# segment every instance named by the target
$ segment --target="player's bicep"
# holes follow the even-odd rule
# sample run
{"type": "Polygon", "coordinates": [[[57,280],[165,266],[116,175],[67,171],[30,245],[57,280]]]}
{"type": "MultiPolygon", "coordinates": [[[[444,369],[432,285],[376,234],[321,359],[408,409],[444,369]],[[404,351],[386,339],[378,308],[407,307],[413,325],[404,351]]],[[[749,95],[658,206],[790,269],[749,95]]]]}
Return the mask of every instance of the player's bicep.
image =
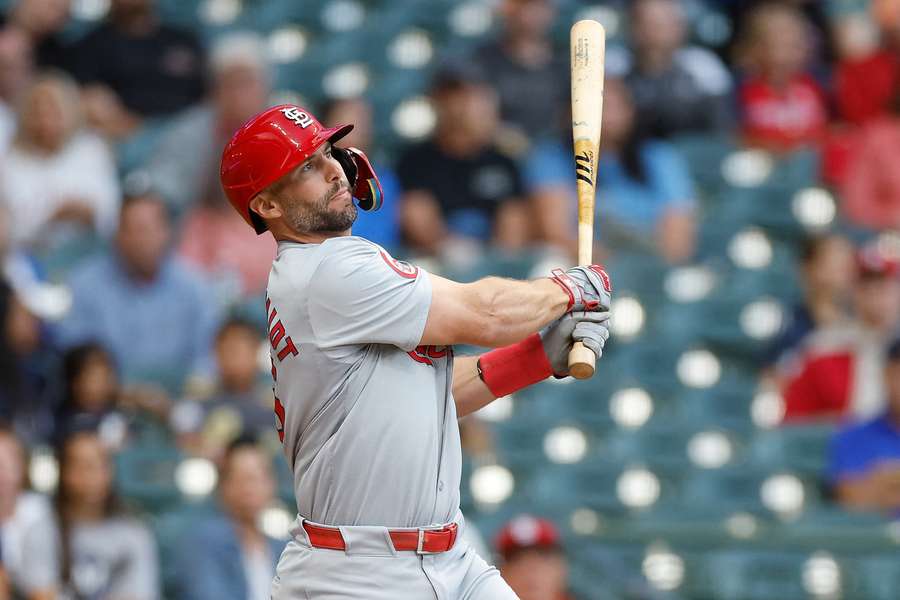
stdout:
{"type": "Polygon", "coordinates": [[[485,309],[486,301],[477,284],[462,284],[431,274],[432,286],[432,300],[421,341],[421,345],[443,345],[466,344],[481,345],[488,334],[491,326],[490,311],[485,309]]]}

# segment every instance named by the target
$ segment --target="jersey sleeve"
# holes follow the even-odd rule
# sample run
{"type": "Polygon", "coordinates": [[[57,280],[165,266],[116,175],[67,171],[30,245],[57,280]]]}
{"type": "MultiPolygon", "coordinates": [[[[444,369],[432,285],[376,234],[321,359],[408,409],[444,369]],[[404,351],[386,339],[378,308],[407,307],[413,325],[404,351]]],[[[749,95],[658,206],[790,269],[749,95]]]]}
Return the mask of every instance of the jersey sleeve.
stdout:
{"type": "Polygon", "coordinates": [[[316,269],[310,285],[309,306],[310,325],[320,347],[331,348],[347,345],[376,343],[393,345],[408,351],[414,349],[421,340],[431,303],[431,280],[424,270],[393,258],[382,248],[360,238],[349,238],[327,242],[326,255],[316,269]]]}

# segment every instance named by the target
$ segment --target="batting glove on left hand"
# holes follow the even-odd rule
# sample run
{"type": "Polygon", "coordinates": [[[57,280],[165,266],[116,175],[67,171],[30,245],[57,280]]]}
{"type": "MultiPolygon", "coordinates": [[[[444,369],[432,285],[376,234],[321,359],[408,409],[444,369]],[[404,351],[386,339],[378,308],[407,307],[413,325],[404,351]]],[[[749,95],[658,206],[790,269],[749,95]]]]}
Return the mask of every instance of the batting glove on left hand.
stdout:
{"type": "Polygon", "coordinates": [[[580,341],[595,354],[596,359],[600,359],[606,341],[609,337],[609,311],[600,312],[578,312],[568,313],[548,325],[539,332],[544,351],[556,376],[565,377],[569,375],[568,356],[574,342],[580,341]]]}

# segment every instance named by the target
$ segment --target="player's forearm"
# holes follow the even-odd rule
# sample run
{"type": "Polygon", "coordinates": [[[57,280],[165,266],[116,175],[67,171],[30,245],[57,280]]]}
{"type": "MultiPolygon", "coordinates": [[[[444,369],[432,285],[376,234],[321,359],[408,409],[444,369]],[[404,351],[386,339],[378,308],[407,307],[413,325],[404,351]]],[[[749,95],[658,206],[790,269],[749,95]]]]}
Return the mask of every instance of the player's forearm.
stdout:
{"type": "Polygon", "coordinates": [[[465,356],[454,359],[452,390],[458,417],[461,418],[478,410],[493,401],[495,397],[477,374],[477,356],[465,356]]]}
{"type": "Polygon", "coordinates": [[[547,324],[562,315],[567,309],[570,298],[561,287],[549,279],[541,279],[533,281],[519,281],[490,277],[470,284],[470,297],[474,310],[482,315],[485,326],[474,332],[473,344],[489,347],[497,347],[517,342],[538,331],[547,324]]]}

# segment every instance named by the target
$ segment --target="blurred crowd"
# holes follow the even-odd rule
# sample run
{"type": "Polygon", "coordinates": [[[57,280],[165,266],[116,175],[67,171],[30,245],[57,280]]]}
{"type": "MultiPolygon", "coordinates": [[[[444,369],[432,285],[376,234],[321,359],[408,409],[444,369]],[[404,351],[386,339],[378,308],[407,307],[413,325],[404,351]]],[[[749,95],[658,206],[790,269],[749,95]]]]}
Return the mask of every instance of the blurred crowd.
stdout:
{"type": "MultiPolygon", "coordinates": [[[[217,511],[185,534],[176,587],[183,598],[266,598],[280,542],[261,533],[256,522],[275,494],[271,458],[276,451],[262,296],[276,245],[269,235],[257,237],[228,205],[218,182],[219,151],[238,126],[270,103],[274,86],[268,45],[256,32],[234,30],[212,40],[165,23],[152,0],[110,0],[108,14],[81,36],[69,36],[70,0],[12,0],[0,21],[0,373],[0,598],[159,598],[155,541],[148,528],[115,494],[115,453],[146,436],[163,435],[187,455],[211,459],[219,467],[217,511]],[[28,454],[35,448],[53,448],[60,473],[52,496],[28,490],[28,454]],[[150,128],[158,133],[136,159],[131,150],[150,128]]],[[[674,267],[700,259],[697,233],[704,220],[692,167],[675,142],[689,137],[721,138],[787,160],[798,152],[815,155],[821,182],[838,200],[838,224],[804,242],[798,269],[804,292],[766,356],[759,359],[761,385],[778,389],[784,399],[784,422],[830,422],[838,426],[825,476],[837,502],[851,508],[898,514],[900,499],[900,255],[877,235],[900,227],[900,4],[890,0],[856,3],[805,1],[706,0],[728,18],[734,33],[717,46],[694,43],[685,4],[676,0],[594,1],[618,13],[627,31],[608,47],[594,255],[601,261],[624,252],[647,253],[674,267]]],[[[558,19],[555,0],[496,0],[496,32],[462,57],[449,51],[422,83],[435,115],[432,131],[397,148],[384,148],[375,137],[375,109],[367,96],[335,97],[311,108],[326,124],[355,123],[346,143],[371,153],[384,188],[386,204],[378,214],[361,213],[353,231],[412,259],[459,267],[487,253],[533,255],[573,263],[576,237],[568,87],[568,49],[550,34],[558,19]]],[[[565,560],[554,524],[527,515],[511,522],[495,540],[506,577],[523,598],[565,598],[565,560]]],[[[491,451],[475,420],[466,434],[472,453],[491,451]]]]}

